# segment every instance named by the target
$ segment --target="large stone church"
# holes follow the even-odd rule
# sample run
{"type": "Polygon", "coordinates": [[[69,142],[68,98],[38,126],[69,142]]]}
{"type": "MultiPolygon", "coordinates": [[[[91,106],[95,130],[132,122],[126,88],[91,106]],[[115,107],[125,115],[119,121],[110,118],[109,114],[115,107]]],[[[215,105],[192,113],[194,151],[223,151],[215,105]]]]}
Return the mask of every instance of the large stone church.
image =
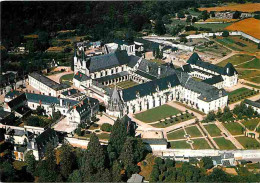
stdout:
{"type": "Polygon", "coordinates": [[[183,67],[176,69],[171,62],[164,65],[160,65],[156,63],[134,55],[128,55],[127,51],[117,50],[115,52],[99,56],[89,58],[85,58],[84,53],[75,53],[74,60],[74,69],[75,75],[73,81],[76,85],[89,91],[90,95],[95,96],[104,102],[108,114],[113,116],[120,117],[126,114],[147,110],[164,104],[171,101],[179,101],[206,113],[222,108],[228,104],[228,97],[227,92],[222,88],[227,87],[231,87],[237,84],[237,80],[238,74],[232,64],[228,64],[224,67],[220,67],[201,60],[197,53],[194,53],[183,67]],[[127,87],[121,87],[120,83],[129,81],[136,84],[127,87]],[[202,81],[195,80],[194,77],[202,79],[202,81]]]}

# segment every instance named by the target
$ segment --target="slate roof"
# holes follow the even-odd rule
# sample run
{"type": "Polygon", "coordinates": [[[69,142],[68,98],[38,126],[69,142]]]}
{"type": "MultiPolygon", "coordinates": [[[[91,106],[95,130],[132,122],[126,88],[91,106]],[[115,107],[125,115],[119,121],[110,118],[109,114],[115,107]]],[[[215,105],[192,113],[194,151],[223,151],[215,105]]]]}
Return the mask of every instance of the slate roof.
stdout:
{"type": "Polygon", "coordinates": [[[260,108],[260,101],[254,101],[246,99],[245,98],[244,102],[249,105],[259,108],[260,108]]]}
{"type": "Polygon", "coordinates": [[[9,91],[5,96],[5,98],[11,98],[11,99],[15,97],[16,96],[18,96],[22,93],[20,91],[14,90],[13,91],[9,91]]]}
{"type": "Polygon", "coordinates": [[[134,41],[142,43],[144,45],[144,49],[147,51],[152,51],[156,49],[159,49],[159,45],[161,44],[157,43],[156,43],[152,41],[147,40],[140,38],[135,38],[134,41]]]}
{"type": "Polygon", "coordinates": [[[126,71],[125,71],[111,75],[107,75],[107,76],[96,79],[96,81],[101,82],[103,82],[109,80],[120,78],[120,77],[129,75],[130,74],[126,71]]]}
{"type": "Polygon", "coordinates": [[[47,77],[36,72],[32,72],[34,73],[30,73],[29,76],[30,76],[44,84],[53,89],[57,91],[60,90],[67,88],[71,87],[70,86],[65,84],[61,84],[54,81],[47,77]]]}
{"type": "Polygon", "coordinates": [[[205,68],[205,69],[213,71],[219,74],[224,75],[233,76],[233,75],[238,73],[234,67],[231,63],[228,63],[225,67],[221,67],[207,62],[202,61],[198,54],[197,53],[193,53],[189,59],[188,59],[187,63],[199,66],[200,67],[205,68]]]}
{"type": "Polygon", "coordinates": [[[137,98],[136,94],[139,93],[139,96],[142,97],[149,95],[156,92],[158,86],[159,91],[165,90],[169,88],[169,82],[172,88],[173,87],[179,85],[180,83],[176,74],[174,74],[163,78],[158,79],[144,83],[128,88],[122,90],[123,95],[122,97],[125,102],[133,100],[137,98]]]}
{"type": "Polygon", "coordinates": [[[22,94],[19,96],[8,102],[7,105],[12,109],[14,109],[15,108],[23,102],[26,101],[26,96],[24,92],[23,94],[22,94]]]}
{"type": "Polygon", "coordinates": [[[88,81],[86,80],[92,79],[83,73],[79,71],[74,75],[74,79],[75,79],[81,82],[84,81],[88,81]]]}
{"type": "Polygon", "coordinates": [[[146,72],[140,71],[142,70],[137,70],[135,73],[145,78],[152,80],[156,79],[156,77],[152,75],[149,74],[149,71],[148,73],[146,72]]]}
{"type": "Polygon", "coordinates": [[[7,117],[12,113],[2,110],[1,108],[0,111],[0,121],[5,118],[7,117]]]}
{"type": "Polygon", "coordinates": [[[190,73],[190,71],[191,73],[193,69],[191,68],[190,64],[186,64],[188,65],[184,65],[182,68],[181,66],[182,70],[182,71],[190,73]]]}
{"type": "Polygon", "coordinates": [[[76,89],[71,89],[66,91],[65,91],[61,93],[61,94],[65,96],[69,96],[80,93],[80,91],[76,89]]]}
{"type": "Polygon", "coordinates": [[[45,95],[36,94],[32,93],[26,93],[27,100],[30,102],[40,103],[39,102],[40,100],[42,104],[47,104],[49,105],[54,104],[59,105],[60,103],[60,99],[64,100],[63,101],[63,104],[70,104],[70,106],[72,106],[80,102],[78,101],[68,99],[64,99],[56,97],[49,96],[45,95]]]}
{"type": "Polygon", "coordinates": [[[9,135],[20,136],[22,136],[26,134],[27,133],[23,130],[18,129],[14,129],[8,128],[6,133],[9,135]]]}
{"type": "MultiPolygon", "coordinates": [[[[142,71],[144,73],[149,74],[146,76],[151,75],[148,77],[152,76],[156,78],[160,78],[175,74],[175,70],[172,67],[163,65],[158,65],[157,63],[148,61],[149,60],[143,59],[142,59],[139,65],[138,70],[138,71],[142,71]],[[160,68],[160,76],[158,73],[158,68],[160,68]]],[[[152,78],[147,78],[150,79],[154,79],[152,78]]],[[[145,75],[144,76],[145,78],[145,75]]]]}
{"type": "Polygon", "coordinates": [[[213,85],[220,82],[224,81],[221,75],[216,75],[218,76],[214,76],[211,78],[206,79],[201,82],[203,82],[208,84],[213,85]]]}
{"type": "Polygon", "coordinates": [[[23,116],[32,111],[31,110],[29,107],[25,106],[21,106],[16,109],[14,110],[21,115],[23,115],[23,116]]]}
{"type": "Polygon", "coordinates": [[[206,83],[194,80],[193,78],[186,73],[184,72],[176,71],[177,75],[182,86],[197,93],[202,94],[197,98],[199,99],[208,102],[218,99],[221,92],[221,96],[226,96],[227,94],[227,92],[226,91],[222,89],[218,89],[215,87],[206,83]]]}
{"type": "Polygon", "coordinates": [[[83,119],[87,117],[91,114],[91,108],[95,105],[99,103],[99,101],[97,99],[89,97],[86,97],[85,99],[76,105],[76,109],[80,115],[81,117],[81,119],[83,119]]]}
{"type": "Polygon", "coordinates": [[[137,63],[137,62],[140,58],[140,57],[132,55],[128,57],[130,57],[130,59],[128,65],[129,67],[133,68],[137,63]]]}
{"type": "Polygon", "coordinates": [[[114,67],[123,65],[129,63],[129,58],[126,51],[122,51],[118,50],[116,52],[104,55],[91,57],[87,62],[87,67],[91,73],[114,67]]]}
{"type": "Polygon", "coordinates": [[[146,138],[142,140],[145,142],[143,143],[147,143],[151,145],[167,145],[167,140],[165,139],[155,139],[151,138],[151,139],[146,138]]]}

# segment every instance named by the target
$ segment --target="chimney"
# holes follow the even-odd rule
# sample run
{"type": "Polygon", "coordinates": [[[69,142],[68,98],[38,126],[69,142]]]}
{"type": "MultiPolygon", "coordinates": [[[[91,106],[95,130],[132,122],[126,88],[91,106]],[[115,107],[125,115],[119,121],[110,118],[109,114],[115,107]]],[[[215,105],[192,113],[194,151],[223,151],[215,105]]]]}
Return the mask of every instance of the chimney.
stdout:
{"type": "Polygon", "coordinates": [[[63,106],[63,101],[64,100],[60,99],[60,106],[63,106]]]}
{"type": "Polygon", "coordinates": [[[159,65],[158,70],[158,75],[162,74],[161,73],[161,69],[159,65]]]}

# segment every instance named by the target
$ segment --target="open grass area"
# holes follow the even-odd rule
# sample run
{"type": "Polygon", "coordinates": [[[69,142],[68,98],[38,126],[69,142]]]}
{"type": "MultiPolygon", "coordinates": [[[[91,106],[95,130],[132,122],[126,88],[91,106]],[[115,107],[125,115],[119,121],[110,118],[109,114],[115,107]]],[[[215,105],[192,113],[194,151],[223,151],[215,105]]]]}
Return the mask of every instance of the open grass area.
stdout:
{"type": "Polygon", "coordinates": [[[246,128],[250,130],[254,130],[260,121],[260,118],[256,119],[251,119],[246,121],[242,123],[246,128]]]}
{"type": "Polygon", "coordinates": [[[136,114],[135,117],[136,118],[141,121],[148,123],[158,121],[165,118],[176,115],[177,114],[181,112],[177,109],[165,104],[165,105],[160,106],[152,109],[150,109],[146,111],[136,114]]]}
{"type": "Polygon", "coordinates": [[[222,57],[230,53],[232,51],[226,48],[222,45],[221,45],[214,43],[215,44],[204,46],[206,45],[201,45],[197,46],[196,44],[195,50],[203,53],[211,55],[215,57],[222,57]]]}
{"type": "Polygon", "coordinates": [[[187,134],[189,134],[192,138],[195,137],[202,137],[202,134],[201,133],[196,126],[193,126],[185,128],[187,134]]]}
{"type": "Polygon", "coordinates": [[[211,148],[207,141],[203,138],[199,139],[195,139],[191,141],[195,142],[193,144],[194,149],[211,149],[211,148]]]}
{"type": "Polygon", "coordinates": [[[252,96],[256,94],[256,91],[251,90],[247,88],[243,87],[244,88],[240,88],[229,93],[228,92],[228,97],[229,103],[234,103],[241,100],[252,96]]]}
{"type": "Polygon", "coordinates": [[[144,158],[146,159],[142,161],[140,166],[141,170],[139,173],[142,177],[143,176],[145,180],[149,181],[150,176],[153,169],[154,161],[156,157],[154,156],[150,153],[151,154],[149,154],[144,158]]]}
{"type": "Polygon", "coordinates": [[[98,138],[102,140],[108,140],[110,136],[110,134],[106,133],[99,133],[101,134],[97,134],[98,138]]]}
{"type": "Polygon", "coordinates": [[[260,76],[256,76],[258,77],[248,78],[247,79],[247,80],[255,83],[260,83],[260,76]]]}
{"type": "Polygon", "coordinates": [[[212,23],[205,24],[201,24],[195,23],[194,26],[198,28],[208,28],[213,30],[211,31],[222,31],[227,27],[232,24],[230,23],[218,23],[210,24],[212,23]]]}
{"type": "Polygon", "coordinates": [[[183,139],[187,139],[184,137],[185,133],[183,129],[179,129],[179,130],[169,133],[167,135],[168,140],[172,140],[183,139]]]}
{"type": "MultiPolygon", "coordinates": [[[[126,80],[128,81],[123,81],[119,83],[116,84],[116,86],[122,89],[124,89],[132,87],[136,85],[137,85],[139,84],[135,82],[130,80],[126,80]]],[[[111,88],[114,88],[115,85],[113,84],[108,86],[111,88]]]]}
{"type": "Polygon", "coordinates": [[[173,149],[191,149],[191,146],[185,141],[187,140],[182,140],[184,141],[178,141],[170,142],[170,148],[173,149]]]}
{"type": "Polygon", "coordinates": [[[190,109],[190,110],[202,115],[205,115],[205,113],[203,113],[203,112],[198,110],[198,109],[193,108],[189,106],[179,102],[177,102],[179,106],[180,105],[188,109],[190,109]]]}
{"type": "Polygon", "coordinates": [[[254,139],[249,137],[243,136],[239,137],[235,137],[240,143],[244,148],[249,149],[259,149],[260,145],[257,141],[257,140],[254,139]]]}
{"type": "Polygon", "coordinates": [[[260,69],[260,60],[258,58],[254,58],[252,61],[248,62],[245,63],[238,66],[236,67],[240,68],[244,68],[255,69],[260,69]]]}
{"type": "Polygon", "coordinates": [[[254,58],[254,56],[252,56],[244,54],[236,54],[238,55],[234,55],[223,61],[217,64],[218,65],[223,67],[224,66],[228,63],[230,62],[231,63],[235,66],[235,65],[243,63],[250,60],[254,58]]]}
{"type": "Polygon", "coordinates": [[[210,124],[208,125],[204,125],[205,128],[212,137],[221,136],[221,130],[214,124],[210,124]]]}
{"type": "Polygon", "coordinates": [[[227,140],[223,137],[219,138],[214,138],[214,140],[221,150],[229,150],[236,149],[236,148],[231,141],[227,140]]]}
{"type": "Polygon", "coordinates": [[[257,44],[252,41],[245,38],[241,36],[229,36],[227,37],[217,37],[215,40],[221,44],[222,44],[228,47],[233,50],[238,51],[246,51],[252,53],[254,53],[260,50],[257,48],[257,44]]]}
{"type": "Polygon", "coordinates": [[[237,70],[239,74],[239,78],[244,79],[246,79],[247,81],[248,78],[255,77],[260,75],[260,70],[246,70],[242,69],[244,70],[238,68],[237,70]]]}
{"type": "Polygon", "coordinates": [[[26,162],[22,161],[16,161],[16,159],[13,163],[14,168],[17,170],[21,170],[27,165],[26,162]]]}
{"type": "Polygon", "coordinates": [[[233,135],[239,135],[243,134],[243,128],[239,123],[233,122],[229,122],[231,123],[222,123],[227,130],[233,135]]]}

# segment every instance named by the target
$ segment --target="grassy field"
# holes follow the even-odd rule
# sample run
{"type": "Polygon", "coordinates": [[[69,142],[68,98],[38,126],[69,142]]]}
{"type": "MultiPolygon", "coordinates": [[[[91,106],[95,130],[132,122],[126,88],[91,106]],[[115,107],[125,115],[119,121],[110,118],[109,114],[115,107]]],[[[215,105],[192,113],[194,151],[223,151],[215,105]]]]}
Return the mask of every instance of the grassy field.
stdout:
{"type": "Polygon", "coordinates": [[[245,98],[247,98],[253,95],[250,94],[252,94],[252,90],[251,90],[247,88],[241,87],[243,88],[240,88],[229,93],[228,94],[229,103],[234,103],[245,98]]]}
{"type": "Polygon", "coordinates": [[[179,110],[168,105],[164,105],[151,109],[147,110],[147,111],[136,114],[135,117],[136,118],[141,121],[148,123],[158,121],[165,118],[176,115],[177,114],[181,112],[179,110]]]}
{"type": "Polygon", "coordinates": [[[251,87],[252,87],[256,89],[260,89],[260,86],[254,85],[249,83],[245,83],[243,84],[251,87]]]}
{"type": "Polygon", "coordinates": [[[238,64],[240,64],[250,60],[254,58],[254,56],[252,56],[244,54],[236,54],[238,55],[234,55],[223,61],[217,64],[218,66],[222,66],[222,67],[226,65],[226,64],[230,62],[231,63],[235,66],[238,64]]]}
{"type": "Polygon", "coordinates": [[[246,51],[252,53],[254,53],[260,50],[257,48],[257,44],[249,40],[247,40],[241,36],[229,36],[227,37],[217,37],[215,40],[220,43],[232,49],[232,50],[239,51],[246,51]],[[240,45],[242,44],[243,46],[240,45]]]}
{"type": "Polygon", "coordinates": [[[227,27],[231,25],[231,23],[219,23],[209,24],[211,23],[207,24],[199,24],[195,23],[194,26],[198,28],[209,28],[213,30],[211,31],[222,31],[227,27]]]}
{"type": "Polygon", "coordinates": [[[193,126],[185,128],[187,134],[188,134],[192,137],[202,137],[202,135],[196,126],[193,126]]]}
{"type": "Polygon", "coordinates": [[[60,83],[69,84],[67,85],[72,85],[72,81],[74,76],[74,74],[66,74],[68,75],[63,75],[60,79],[60,83]]]}
{"type": "Polygon", "coordinates": [[[248,82],[249,81],[256,83],[260,83],[260,77],[258,76],[259,77],[247,78],[248,82]]]}
{"type": "Polygon", "coordinates": [[[250,130],[254,130],[260,121],[260,118],[256,119],[254,119],[248,120],[242,123],[246,128],[250,130]]]}
{"type": "MultiPolygon", "coordinates": [[[[118,85],[116,86],[122,89],[124,89],[132,87],[136,85],[137,85],[139,84],[135,82],[130,80],[126,80],[128,81],[123,81],[119,83],[115,84],[118,85]]],[[[114,88],[115,85],[113,84],[108,86],[111,88],[114,88]]]]}
{"type": "Polygon", "coordinates": [[[219,138],[214,138],[214,140],[221,150],[229,150],[236,149],[236,148],[231,141],[227,140],[223,137],[219,138]]]}
{"type": "Polygon", "coordinates": [[[167,135],[168,140],[172,140],[183,139],[187,139],[184,137],[185,133],[183,129],[179,129],[179,130],[169,133],[167,135]]]}
{"type": "Polygon", "coordinates": [[[255,69],[260,69],[260,60],[258,58],[254,58],[252,61],[242,64],[236,67],[240,68],[244,68],[255,69]]]}
{"type": "Polygon", "coordinates": [[[97,134],[98,138],[104,140],[108,140],[110,135],[111,134],[104,133],[100,133],[102,134],[97,134]]]}
{"type": "Polygon", "coordinates": [[[206,46],[202,45],[198,46],[195,47],[195,50],[206,54],[210,54],[210,55],[218,57],[222,57],[230,53],[231,51],[223,46],[224,45],[220,45],[215,43],[214,44],[206,46]]]}
{"type": "Polygon", "coordinates": [[[200,12],[201,11],[207,10],[208,12],[213,11],[234,11],[251,12],[260,11],[260,3],[246,3],[244,4],[230,4],[225,6],[211,7],[203,8],[199,8],[200,12]]]}
{"type": "Polygon", "coordinates": [[[204,138],[200,138],[202,139],[194,139],[193,142],[194,142],[193,145],[194,149],[211,149],[211,148],[208,143],[204,138]]]}
{"type": "Polygon", "coordinates": [[[221,136],[221,130],[214,124],[210,124],[208,125],[204,125],[205,128],[212,137],[221,136]]]}
{"type": "Polygon", "coordinates": [[[239,74],[239,78],[242,79],[244,79],[249,81],[256,80],[257,82],[257,79],[254,79],[258,76],[260,76],[260,70],[243,70],[238,68],[237,70],[239,74]]]}
{"type": "Polygon", "coordinates": [[[168,119],[164,121],[154,124],[152,124],[153,127],[160,128],[165,128],[181,122],[186,121],[195,117],[189,114],[188,116],[185,114],[182,115],[177,117],[171,118],[173,119],[168,119]],[[177,118],[177,122],[176,120],[177,118]]]}
{"type": "Polygon", "coordinates": [[[226,123],[224,124],[223,122],[224,127],[233,135],[239,135],[243,134],[243,128],[239,123],[231,122],[230,123],[226,123]]]}
{"type": "Polygon", "coordinates": [[[183,141],[178,141],[170,142],[170,148],[173,149],[191,149],[191,147],[185,140],[183,141]]]}
{"type": "Polygon", "coordinates": [[[249,149],[259,149],[260,145],[255,139],[244,136],[240,136],[242,137],[236,137],[236,138],[244,148],[249,149]]]}

